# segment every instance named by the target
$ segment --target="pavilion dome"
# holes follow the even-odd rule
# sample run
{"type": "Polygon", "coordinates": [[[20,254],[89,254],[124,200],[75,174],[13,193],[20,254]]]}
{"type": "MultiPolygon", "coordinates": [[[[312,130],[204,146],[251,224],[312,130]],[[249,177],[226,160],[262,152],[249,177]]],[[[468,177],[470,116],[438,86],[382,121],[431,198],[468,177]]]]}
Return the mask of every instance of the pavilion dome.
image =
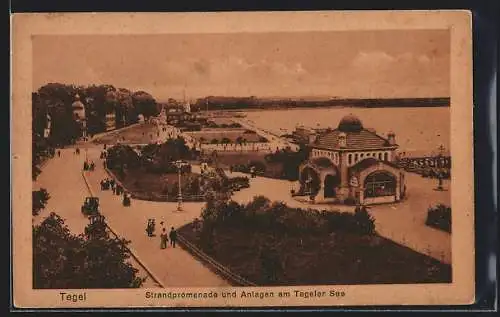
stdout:
{"type": "Polygon", "coordinates": [[[351,114],[344,116],[340,121],[337,129],[343,132],[358,132],[362,130],[363,130],[363,126],[361,120],[357,117],[351,114]]]}

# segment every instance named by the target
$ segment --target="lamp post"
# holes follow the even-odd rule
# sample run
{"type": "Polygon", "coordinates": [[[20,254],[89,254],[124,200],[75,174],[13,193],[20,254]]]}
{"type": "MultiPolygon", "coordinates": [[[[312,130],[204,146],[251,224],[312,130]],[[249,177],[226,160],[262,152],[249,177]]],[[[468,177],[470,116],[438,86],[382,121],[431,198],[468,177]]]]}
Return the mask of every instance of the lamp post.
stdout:
{"type": "Polygon", "coordinates": [[[181,172],[182,167],[187,165],[188,164],[181,160],[178,160],[174,162],[178,170],[178,202],[177,211],[182,211],[182,199],[181,172]]]}

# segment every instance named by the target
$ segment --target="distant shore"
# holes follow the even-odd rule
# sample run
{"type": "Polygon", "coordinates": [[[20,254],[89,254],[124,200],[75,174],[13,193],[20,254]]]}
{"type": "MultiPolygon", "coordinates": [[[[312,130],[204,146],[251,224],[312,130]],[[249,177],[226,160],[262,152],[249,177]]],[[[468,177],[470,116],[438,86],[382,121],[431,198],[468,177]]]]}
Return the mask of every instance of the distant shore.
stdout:
{"type": "Polygon", "coordinates": [[[450,107],[450,98],[446,97],[432,98],[403,98],[381,99],[341,99],[319,100],[291,99],[281,99],[277,100],[273,99],[241,98],[233,97],[207,97],[202,99],[198,99],[196,103],[192,105],[192,109],[201,111],[205,110],[214,111],[250,111],[298,109],[325,108],[346,108],[350,107],[359,108],[385,108],[446,107],[450,107]]]}

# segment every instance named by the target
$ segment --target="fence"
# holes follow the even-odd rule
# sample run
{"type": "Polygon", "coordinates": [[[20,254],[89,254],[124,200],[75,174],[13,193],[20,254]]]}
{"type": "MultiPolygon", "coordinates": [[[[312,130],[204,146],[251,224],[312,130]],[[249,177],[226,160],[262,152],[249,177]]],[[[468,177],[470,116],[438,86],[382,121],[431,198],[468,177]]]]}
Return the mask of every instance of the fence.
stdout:
{"type": "Polygon", "coordinates": [[[227,268],[213,259],[191,243],[185,238],[178,234],[178,241],[180,245],[193,255],[197,257],[213,270],[223,277],[225,279],[231,283],[236,286],[257,286],[256,284],[251,282],[240,276],[232,272],[227,268]]]}
{"type": "Polygon", "coordinates": [[[266,142],[255,142],[257,143],[237,144],[232,143],[224,144],[200,144],[200,149],[204,151],[237,152],[272,152],[276,149],[272,149],[270,143],[266,142]]]}

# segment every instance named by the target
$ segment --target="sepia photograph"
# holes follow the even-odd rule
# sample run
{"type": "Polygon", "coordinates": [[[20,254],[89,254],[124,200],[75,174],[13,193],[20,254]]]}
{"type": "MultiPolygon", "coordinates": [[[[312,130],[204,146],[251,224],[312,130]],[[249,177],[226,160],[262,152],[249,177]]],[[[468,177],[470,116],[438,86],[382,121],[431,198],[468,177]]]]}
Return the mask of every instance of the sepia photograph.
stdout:
{"type": "MultiPolygon", "coordinates": [[[[456,180],[472,180],[472,137],[462,138],[472,132],[471,99],[457,101],[454,91],[468,88],[454,88],[452,29],[448,27],[322,29],[231,31],[213,27],[202,31],[203,23],[189,32],[85,32],[50,32],[30,35],[30,80],[23,82],[23,104],[13,106],[14,117],[32,163],[22,167],[25,182],[13,191],[32,191],[23,206],[31,205],[32,212],[14,208],[13,216],[23,228],[22,246],[27,260],[23,287],[35,292],[56,291],[45,302],[53,306],[89,305],[91,296],[105,308],[107,291],[134,290],[147,306],[267,306],[266,302],[307,305],[348,303],[350,285],[364,290],[353,303],[362,303],[373,291],[362,287],[407,287],[435,288],[441,293],[458,283],[456,267],[466,257],[473,258],[473,245],[466,244],[457,251],[455,239],[473,239],[472,196],[470,185],[456,180]]],[[[469,301],[473,299],[473,265],[466,260],[459,272],[469,301]]],[[[165,21],[186,23],[197,19],[185,13],[182,18],[165,21]]],[[[88,24],[100,22],[89,16],[88,24]]],[[[411,303],[401,296],[399,304],[411,303]]]]}

